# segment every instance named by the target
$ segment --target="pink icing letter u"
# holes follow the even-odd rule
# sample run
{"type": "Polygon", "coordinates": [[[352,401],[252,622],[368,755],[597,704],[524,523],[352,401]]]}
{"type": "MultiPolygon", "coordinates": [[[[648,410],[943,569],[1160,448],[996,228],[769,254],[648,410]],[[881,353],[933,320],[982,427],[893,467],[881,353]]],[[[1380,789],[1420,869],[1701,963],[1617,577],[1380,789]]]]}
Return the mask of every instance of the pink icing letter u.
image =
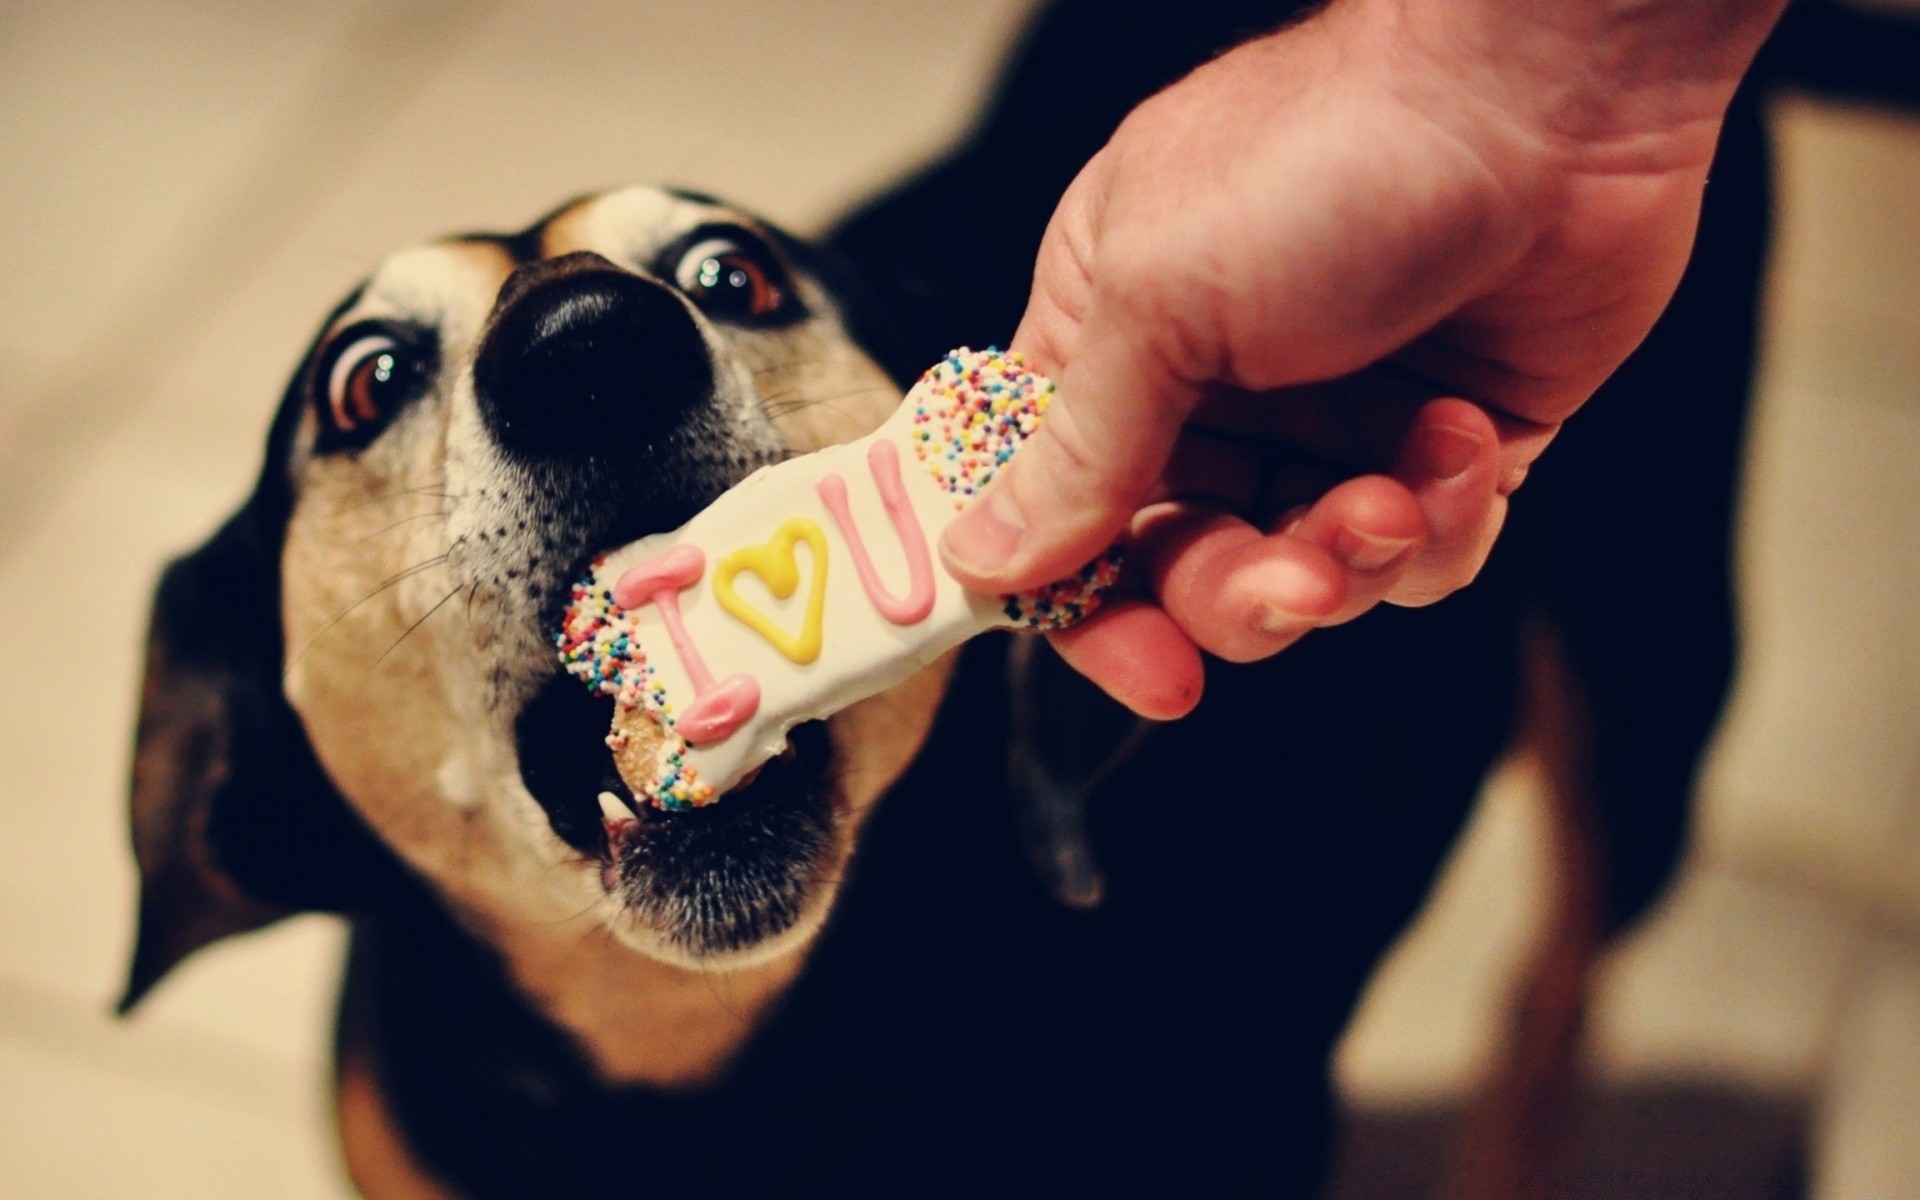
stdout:
{"type": "Polygon", "coordinates": [[[816,483],[817,491],[841,533],[848,542],[858,576],[871,603],[885,619],[897,625],[912,625],[926,618],[933,608],[935,595],[931,561],[926,539],[907,498],[901,473],[897,448],[889,439],[877,439],[868,451],[868,465],[883,503],[902,545],[908,568],[908,587],[905,597],[896,597],[880,581],[876,567],[853,519],[849,506],[847,484],[839,474],[830,474],[816,483]]]}

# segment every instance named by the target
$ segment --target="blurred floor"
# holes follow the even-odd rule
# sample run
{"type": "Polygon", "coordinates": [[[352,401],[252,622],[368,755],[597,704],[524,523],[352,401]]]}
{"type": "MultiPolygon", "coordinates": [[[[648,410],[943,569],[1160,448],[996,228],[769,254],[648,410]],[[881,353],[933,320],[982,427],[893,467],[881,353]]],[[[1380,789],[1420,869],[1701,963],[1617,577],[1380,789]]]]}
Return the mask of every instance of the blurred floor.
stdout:
{"type": "MultiPolygon", "coordinates": [[[[326,1036],[341,933],[314,917],[203,954],[124,1026],[105,1017],[130,934],[133,886],[121,801],[146,591],[164,557],[205,533],[249,483],[272,402],[321,313],[387,250],[450,229],[517,226],[571,193],[630,179],[679,181],[737,199],[803,231],[930,151],[962,121],[1028,0],[993,1],[414,4],[92,0],[1,9],[0,13],[0,484],[0,927],[0,1195],[339,1196],[325,1090],[326,1036]]],[[[1920,488],[1920,121],[1803,100],[1780,106],[1783,217],[1742,548],[1748,648],[1732,713],[1702,787],[1702,840],[1685,885],[1608,966],[1595,1022],[1594,1063],[1618,1078],[1725,1076],[1814,1103],[1816,1192],[1833,1197],[1920,1195],[1920,954],[1920,488]]],[[[1338,1065],[1350,1096],[1388,1108],[1458,1095],[1486,1069],[1521,950],[1537,931],[1544,859],[1523,773],[1495,788],[1436,903],[1372,992],[1338,1065]]]]}
{"type": "MultiPolygon", "coordinates": [[[[1755,425],[1750,435],[1740,537],[1743,654],[1735,694],[1698,787],[1694,851],[1667,900],[1600,965],[1585,1054],[1593,1083],[1612,1090],[1723,1089],[1753,1097],[1758,1110],[1805,1113],[1810,1195],[1839,1198],[1920,1196],[1920,900],[1920,485],[1920,118],[1789,96],[1773,106],[1780,204],[1755,425]]],[[[1336,1066],[1350,1101],[1432,1143],[1430,1113],[1458,1101],[1493,1071],[1546,895],[1545,816],[1523,770],[1497,779],[1427,911],[1374,981],[1336,1066]]]]}

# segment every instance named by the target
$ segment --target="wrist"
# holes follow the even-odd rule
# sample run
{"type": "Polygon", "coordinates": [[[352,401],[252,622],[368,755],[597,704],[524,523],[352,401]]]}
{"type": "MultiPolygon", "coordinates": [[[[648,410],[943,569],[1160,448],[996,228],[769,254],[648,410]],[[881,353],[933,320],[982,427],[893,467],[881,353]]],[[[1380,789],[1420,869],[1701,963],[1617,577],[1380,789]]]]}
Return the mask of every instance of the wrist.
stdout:
{"type": "Polygon", "coordinates": [[[1650,171],[1704,165],[1710,159],[1721,119],[1739,83],[1786,4],[1786,0],[1402,0],[1351,0],[1359,22],[1404,71],[1428,73],[1431,85],[1470,94],[1476,105],[1558,151],[1576,154],[1601,170],[1650,171]]]}

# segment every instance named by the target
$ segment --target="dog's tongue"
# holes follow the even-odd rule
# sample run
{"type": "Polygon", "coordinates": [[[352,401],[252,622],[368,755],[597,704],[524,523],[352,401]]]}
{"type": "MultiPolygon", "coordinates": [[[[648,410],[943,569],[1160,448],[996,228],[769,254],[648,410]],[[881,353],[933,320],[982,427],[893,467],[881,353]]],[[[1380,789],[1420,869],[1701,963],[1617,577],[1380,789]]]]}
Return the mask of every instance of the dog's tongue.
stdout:
{"type": "Polygon", "coordinates": [[[867,438],[763,467],[676,531],[639,540],[606,554],[574,589],[557,640],[565,667],[589,686],[618,698],[608,744],[629,788],[664,809],[708,804],[785,747],[787,731],[889,688],[973,635],[994,628],[1058,629],[1091,612],[1119,569],[1113,550],[1068,580],[1015,597],[970,593],[945,572],[931,548],[942,530],[1038,427],[1053,391],[1053,383],[1025,367],[1018,355],[962,348],[923,375],[891,418],[867,438]]]}

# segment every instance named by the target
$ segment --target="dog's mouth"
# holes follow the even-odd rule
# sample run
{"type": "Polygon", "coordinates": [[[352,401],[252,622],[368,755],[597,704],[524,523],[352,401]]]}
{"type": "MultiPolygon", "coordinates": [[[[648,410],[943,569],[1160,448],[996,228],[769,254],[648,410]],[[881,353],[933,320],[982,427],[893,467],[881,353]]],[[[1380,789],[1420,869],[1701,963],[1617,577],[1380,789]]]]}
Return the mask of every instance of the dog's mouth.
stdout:
{"type": "Polygon", "coordinates": [[[611,696],[590,692],[574,679],[556,673],[523,709],[515,727],[523,783],[546,812],[555,834],[599,869],[602,883],[622,907],[622,917],[673,951],[698,960],[749,951],[798,926],[816,897],[834,855],[835,810],[825,778],[832,751],[824,723],[813,722],[792,730],[789,750],[708,807],[667,812],[637,799],[621,778],[605,741],[615,702],[611,696]]]}

